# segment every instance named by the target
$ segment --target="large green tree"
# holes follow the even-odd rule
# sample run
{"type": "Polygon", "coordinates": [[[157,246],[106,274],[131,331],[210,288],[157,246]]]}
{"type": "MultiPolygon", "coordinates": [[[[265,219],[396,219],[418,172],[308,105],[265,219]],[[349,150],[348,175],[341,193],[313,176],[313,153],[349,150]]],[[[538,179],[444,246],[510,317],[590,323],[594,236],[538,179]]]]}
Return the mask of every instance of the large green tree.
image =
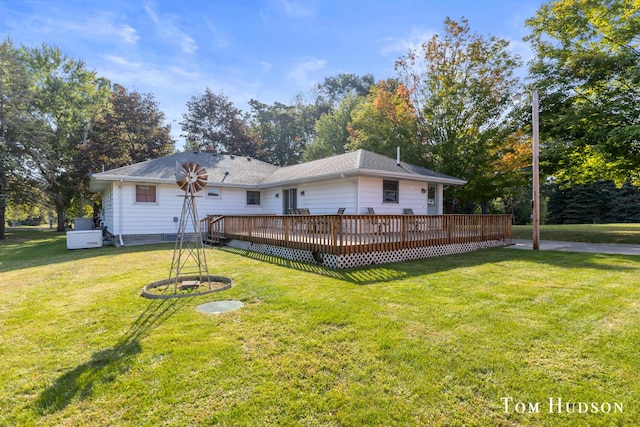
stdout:
{"type": "Polygon", "coordinates": [[[510,148],[505,145],[505,139],[510,132],[505,125],[505,114],[511,107],[511,98],[518,88],[519,81],[513,73],[521,63],[519,57],[510,52],[508,41],[495,37],[485,37],[472,33],[467,20],[462,18],[459,22],[447,18],[444,23],[444,33],[435,35],[429,40],[396,61],[396,68],[401,80],[409,90],[419,123],[418,131],[423,149],[422,162],[426,167],[467,180],[468,184],[462,189],[458,189],[457,197],[463,201],[481,202],[486,211],[487,202],[502,194],[504,190],[495,179],[495,162],[500,159],[500,153],[510,148]]]}
{"type": "MultiPolygon", "coordinates": [[[[46,194],[55,207],[58,219],[58,231],[63,231],[66,211],[70,205],[72,199],[80,191],[79,184],[74,177],[74,162],[78,145],[83,139],[85,125],[89,120],[104,104],[109,97],[109,80],[98,77],[95,71],[87,69],[83,61],[69,58],[56,47],[51,47],[44,44],[36,49],[21,48],[22,58],[35,84],[35,94],[33,104],[34,112],[47,126],[47,131],[37,147],[31,146],[31,152],[37,166],[39,178],[44,182],[46,194]]],[[[24,141],[31,144],[34,140],[24,141]]]]}
{"type": "Polygon", "coordinates": [[[637,0],[559,0],[546,3],[526,23],[532,32],[527,38],[536,54],[529,67],[532,84],[541,94],[541,111],[540,115],[541,135],[545,142],[542,152],[544,168],[559,180],[570,184],[594,182],[601,179],[608,179],[620,184],[626,181],[640,183],[640,5],[637,0]]]}
{"type": "MultiPolygon", "coordinates": [[[[85,128],[82,142],[78,144],[73,174],[76,180],[85,190],[88,186],[89,174],[97,172],[168,155],[176,148],[170,134],[170,125],[164,125],[165,116],[160,110],[152,95],[143,95],[135,91],[129,93],[123,85],[115,84],[108,102],[92,118],[85,128]]],[[[84,198],[82,197],[79,204],[84,209],[84,198]]]]}
{"type": "Polygon", "coordinates": [[[343,98],[348,95],[353,95],[363,97],[369,94],[370,89],[375,85],[374,75],[370,74],[360,76],[350,73],[343,73],[335,76],[326,77],[323,82],[316,85],[313,91],[321,101],[316,101],[317,104],[323,103],[327,105],[333,110],[343,98]]]}
{"type": "Polygon", "coordinates": [[[351,112],[357,104],[361,102],[375,84],[373,74],[368,74],[361,76],[349,73],[343,73],[335,76],[326,77],[323,82],[316,85],[312,90],[315,100],[304,108],[308,116],[313,118],[313,132],[307,143],[303,157],[307,161],[338,154],[344,153],[349,140],[349,133],[348,126],[351,121],[351,112]]]}
{"type": "Polygon", "coordinates": [[[340,99],[336,108],[333,110],[324,114],[316,121],[315,126],[316,137],[312,142],[307,145],[304,155],[304,160],[307,161],[328,157],[345,152],[349,143],[349,126],[352,120],[351,114],[359,103],[363,102],[365,98],[354,93],[349,93],[340,99]]]}
{"type": "Polygon", "coordinates": [[[418,136],[418,123],[416,111],[410,100],[410,94],[404,85],[392,80],[382,81],[371,89],[370,93],[364,100],[355,107],[351,114],[351,121],[348,126],[350,136],[347,148],[351,150],[362,148],[391,157],[396,157],[397,147],[401,148],[402,160],[416,164],[421,162],[421,145],[418,136]]]}
{"type": "Polygon", "coordinates": [[[186,141],[186,149],[196,150],[207,149],[217,152],[262,158],[261,150],[258,143],[252,134],[248,122],[248,117],[239,109],[222,93],[217,94],[206,88],[204,94],[193,96],[187,103],[188,112],[182,115],[184,120],[180,123],[183,131],[182,135],[186,141]]]}
{"type": "Polygon", "coordinates": [[[170,134],[171,126],[164,124],[165,116],[159,109],[157,103],[151,94],[143,95],[135,91],[129,93],[124,86],[117,84],[113,88],[109,101],[92,119],[87,130],[87,136],[79,146],[77,163],[82,166],[78,171],[81,177],[85,176],[89,173],[99,171],[103,168],[110,169],[168,155],[174,151],[175,147],[170,134]]]}
{"type": "Polygon", "coordinates": [[[291,106],[277,102],[272,105],[268,105],[252,99],[249,103],[251,107],[251,120],[253,133],[257,138],[264,153],[264,158],[272,164],[283,166],[300,163],[306,146],[314,136],[313,124],[316,118],[309,114],[309,109],[303,105],[297,105],[291,106]]]}
{"type": "Polygon", "coordinates": [[[29,149],[35,141],[30,141],[37,136],[35,132],[37,122],[31,111],[33,92],[32,82],[26,68],[20,59],[19,52],[14,46],[11,40],[7,39],[0,46],[0,240],[5,239],[5,213],[10,202],[16,204],[29,201],[29,195],[37,193],[28,189],[35,184],[30,168],[34,166],[30,161],[29,149]],[[31,146],[26,141],[32,142],[31,146]]]}

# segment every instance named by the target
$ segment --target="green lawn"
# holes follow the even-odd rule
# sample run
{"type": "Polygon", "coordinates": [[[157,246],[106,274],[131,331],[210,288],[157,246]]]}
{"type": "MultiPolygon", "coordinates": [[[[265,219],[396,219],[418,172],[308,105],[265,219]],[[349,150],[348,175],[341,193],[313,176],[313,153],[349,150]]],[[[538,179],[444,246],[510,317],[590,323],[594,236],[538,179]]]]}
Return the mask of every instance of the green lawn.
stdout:
{"type": "Polygon", "coordinates": [[[207,426],[521,426],[581,426],[640,425],[640,257],[559,252],[494,249],[466,254],[344,271],[337,271],[229,249],[207,249],[211,273],[233,278],[233,288],[218,294],[166,301],[148,300],[139,296],[144,285],[167,277],[172,255],[171,244],[66,251],[64,235],[48,232],[11,232],[8,241],[0,242],[0,425],[45,426],[207,426]],[[592,404],[611,413],[565,413],[549,412],[549,398],[592,404]],[[198,305],[218,299],[242,300],[244,308],[220,315],[204,315],[195,309],[198,305]]]}
{"type": "MultiPolygon", "coordinates": [[[[545,240],[570,241],[580,242],[601,243],[633,244],[640,245],[640,224],[579,224],[573,225],[565,224],[563,225],[541,225],[540,230],[540,239],[545,240]]],[[[513,239],[532,239],[532,225],[519,225],[513,227],[513,239]]]]}

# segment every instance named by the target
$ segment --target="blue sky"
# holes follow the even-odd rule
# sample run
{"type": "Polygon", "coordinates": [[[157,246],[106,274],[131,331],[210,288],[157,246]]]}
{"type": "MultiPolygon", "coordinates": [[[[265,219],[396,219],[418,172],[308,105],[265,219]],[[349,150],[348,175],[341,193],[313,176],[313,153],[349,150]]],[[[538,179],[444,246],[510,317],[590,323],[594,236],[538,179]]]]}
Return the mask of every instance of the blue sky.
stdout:
{"type": "Polygon", "coordinates": [[[222,0],[181,1],[163,0],[55,0],[0,0],[0,35],[11,38],[16,45],[37,46],[43,43],[57,47],[69,57],[81,59],[101,76],[143,94],[153,94],[176,139],[180,133],[180,123],[188,100],[208,88],[217,93],[221,92],[243,110],[248,110],[247,102],[252,98],[268,104],[275,102],[289,103],[298,92],[308,94],[313,85],[340,73],[373,74],[376,80],[395,76],[393,61],[443,29],[444,18],[468,18],[472,31],[485,35],[493,35],[510,40],[513,51],[527,61],[532,54],[521,38],[528,33],[524,23],[545,1],[535,0],[222,0]]]}

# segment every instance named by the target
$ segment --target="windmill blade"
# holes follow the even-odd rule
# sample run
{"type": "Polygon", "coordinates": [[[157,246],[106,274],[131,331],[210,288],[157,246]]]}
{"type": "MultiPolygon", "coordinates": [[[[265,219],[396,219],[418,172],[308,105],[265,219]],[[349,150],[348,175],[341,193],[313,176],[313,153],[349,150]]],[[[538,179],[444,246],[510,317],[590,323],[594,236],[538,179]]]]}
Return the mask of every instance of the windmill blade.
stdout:
{"type": "Polygon", "coordinates": [[[175,175],[176,181],[178,181],[184,178],[185,173],[184,172],[184,166],[177,161],[175,163],[175,175]]]}
{"type": "Polygon", "coordinates": [[[176,181],[176,182],[180,189],[185,190],[188,184],[187,179],[187,174],[185,170],[185,164],[181,164],[176,161],[175,173],[176,181]]]}
{"type": "Polygon", "coordinates": [[[180,164],[176,161],[176,169],[175,173],[176,179],[176,184],[183,190],[192,194],[202,190],[207,186],[208,177],[206,169],[196,162],[191,161],[180,164]]]}
{"type": "Polygon", "coordinates": [[[207,175],[198,175],[198,177],[196,181],[195,181],[193,185],[195,192],[198,192],[202,190],[206,187],[207,181],[207,175]]]}
{"type": "Polygon", "coordinates": [[[202,190],[206,187],[208,176],[205,168],[198,164],[197,163],[195,173],[197,177],[197,179],[194,185],[195,192],[198,192],[202,190]]]}

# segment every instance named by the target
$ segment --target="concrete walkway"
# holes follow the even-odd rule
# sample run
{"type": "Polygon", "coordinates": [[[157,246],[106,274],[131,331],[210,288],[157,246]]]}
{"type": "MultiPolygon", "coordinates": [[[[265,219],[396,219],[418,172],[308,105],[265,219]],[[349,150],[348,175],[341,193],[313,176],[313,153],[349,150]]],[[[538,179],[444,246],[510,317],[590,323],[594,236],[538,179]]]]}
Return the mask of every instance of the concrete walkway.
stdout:
{"type": "MultiPolygon", "coordinates": [[[[587,243],[577,242],[553,241],[544,240],[540,240],[540,250],[566,251],[575,252],[582,252],[607,254],[640,255],[640,245],[620,244],[587,243]]],[[[532,250],[532,240],[522,240],[514,239],[511,248],[532,250]]]]}

